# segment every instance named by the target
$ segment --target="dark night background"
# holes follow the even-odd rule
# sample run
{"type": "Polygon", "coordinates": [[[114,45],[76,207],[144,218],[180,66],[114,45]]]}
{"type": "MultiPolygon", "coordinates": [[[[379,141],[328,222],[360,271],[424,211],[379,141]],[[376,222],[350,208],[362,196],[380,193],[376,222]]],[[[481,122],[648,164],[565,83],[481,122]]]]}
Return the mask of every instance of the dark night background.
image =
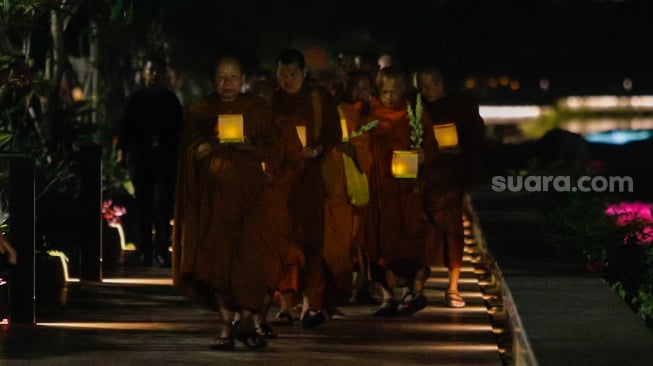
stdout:
{"type": "MultiPolygon", "coordinates": [[[[227,49],[240,49],[250,71],[261,69],[274,70],[274,56],[284,47],[294,47],[302,49],[323,48],[334,63],[340,51],[390,53],[397,62],[412,70],[430,61],[441,66],[452,88],[462,88],[465,78],[476,77],[480,87],[491,77],[507,76],[520,81],[521,89],[511,94],[476,91],[481,102],[551,102],[558,96],[609,94],[653,94],[653,79],[648,70],[653,59],[653,30],[651,26],[652,2],[647,0],[549,0],[509,1],[430,0],[386,1],[377,0],[285,1],[251,0],[230,1],[202,0],[164,0],[152,1],[130,0],[80,2],[88,9],[79,9],[66,30],[66,53],[85,56],[88,52],[80,42],[89,27],[86,14],[113,13],[110,20],[108,16],[98,17],[104,21],[100,26],[101,68],[104,74],[124,78],[136,71],[135,53],[165,44],[166,52],[175,70],[188,78],[208,83],[216,55],[227,49]],[[544,99],[539,84],[544,77],[551,84],[544,99]],[[632,89],[624,90],[623,83],[626,78],[632,79],[632,89]],[[124,13],[114,13],[123,5],[124,13]]],[[[33,56],[43,61],[48,37],[46,26],[34,35],[33,56]]]]}
{"type": "Polygon", "coordinates": [[[653,54],[653,32],[650,22],[652,6],[649,1],[437,1],[354,1],[336,0],[321,2],[291,0],[282,2],[264,1],[185,1],[174,10],[164,23],[169,31],[184,42],[177,42],[176,62],[181,66],[192,59],[210,57],[211,51],[225,46],[236,46],[245,49],[251,63],[269,67],[279,49],[286,46],[303,47],[318,46],[325,48],[334,59],[341,50],[388,52],[411,69],[427,62],[438,62],[456,84],[468,76],[485,77],[505,75],[521,80],[524,93],[537,88],[540,78],[549,78],[552,92],[564,94],[590,94],[623,93],[622,81],[627,77],[633,80],[632,94],[653,93],[653,81],[648,73],[653,54]]]}

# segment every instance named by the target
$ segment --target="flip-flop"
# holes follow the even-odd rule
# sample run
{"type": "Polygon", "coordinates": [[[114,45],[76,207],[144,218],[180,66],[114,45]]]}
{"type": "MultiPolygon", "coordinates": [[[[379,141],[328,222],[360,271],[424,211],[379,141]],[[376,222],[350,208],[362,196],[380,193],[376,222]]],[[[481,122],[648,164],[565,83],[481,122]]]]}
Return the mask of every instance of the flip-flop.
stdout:
{"type": "Polygon", "coordinates": [[[287,312],[278,312],[275,316],[274,320],[270,321],[271,324],[284,326],[282,325],[292,325],[294,320],[291,314],[287,312]]]}
{"type": "Polygon", "coordinates": [[[446,292],[445,297],[445,301],[447,305],[448,306],[454,308],[460,308],[465,307],[466,303],[465,301],[458,292],[446,292]]]}

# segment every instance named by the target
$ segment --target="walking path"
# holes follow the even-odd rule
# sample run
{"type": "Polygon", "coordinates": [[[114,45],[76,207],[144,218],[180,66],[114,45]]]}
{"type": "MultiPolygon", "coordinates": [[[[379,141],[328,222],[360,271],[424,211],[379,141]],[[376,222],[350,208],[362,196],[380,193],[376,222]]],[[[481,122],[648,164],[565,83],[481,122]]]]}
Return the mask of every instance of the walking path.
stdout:
{"type": "Polygon", "coordinates": [[[189,365],[304,365],[373,366],[408,365],[503,365],[502,353],[499,349],[487,305],[488,301],[478,280],[484,276],[477,263],[472,263],[477,257],[476,243],[469,239],[460,287],[468,305],[463,310],[445,307],[444,290],[447,285],[447,274],[444,268],[432,268],[433,273],[426,286],[425,294],[430,302],[425,309],[409,317],[378,319],[369,315],[375,306],[345,306],[340,309],[348,316],[344,319],[331,320],[313,329],[303,330],[297,322],[293,326],[275,327],[280,337],[269,342],[268,349],[249,351],[239,344],[234,352],[211,351],[208,346],[209,340],[216,336],[217,316],[194,305],[178,294],[171,285],[168,269],[124,267],[115,273],[106,273],[104,282],[72,282],[68,284],[66,305],[38,305],[37,326],[16,325],[0,330],[0,355],[1,365],[152,365],[170,364],[189,365]]]}
{"type": "Polygon", "coordinates": [[[444,290],[447,285],[447,269],[434,267],[424,293],[430,302],[425,309],[409,317],[380,319],[369,316],[375,306],[344,306],[340,309],[348,315],[345,319],[331,320],[311,330],[302,329],[299,324],[275,328],[279,335],[265,350],[249,351],[239,344],[234,352],[218,352],[208,349],[209,340],[216,336],[217,315],[200,308],[179,295],[171,285],[169,269],[125,267],[106,273],[103,282],[69,282],[61,303],[38,303],[36,326],[11,324],[0,330],[0,365],[136,365],[148,364],[213,365],[356,365],[585,365],[648,365],[653,343],[653,334],[600,278],[590,274],[579,265],[554,253],[544,217],[536,211],[526,194],[504,195],[482,190],[471,195],[479,223],[467,231],[467,245],[460,288],[469,305],[461,310],[445,307],[444,290]]]}
{"type": "Polygon", "coordinates": [[[533,203],[528,193],[500,193],[489,191],[480,191],[473,194],[472,198],[486,244],[478,247],[488,249],[484,261],[495,264],[489,271],[500,289],[503,304],[502,313],[508,320],[509,341],[513,342],[512,352],[505,361],[519,365],[571,365],[652,365],[650,357],[653,348],[653,333],[600,277],[589,272],[580,264],[557,253],[552,244],[553,237],[546,219],[533,203]]]}

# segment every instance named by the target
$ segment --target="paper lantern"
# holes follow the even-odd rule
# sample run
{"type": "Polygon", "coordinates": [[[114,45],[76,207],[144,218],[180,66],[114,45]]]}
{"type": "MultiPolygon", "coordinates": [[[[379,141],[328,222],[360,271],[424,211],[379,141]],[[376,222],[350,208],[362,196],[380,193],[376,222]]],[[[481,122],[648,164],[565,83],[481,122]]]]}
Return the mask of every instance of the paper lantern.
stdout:
{"type": "Polygon", "coordinates": [[[302,147],[306,147],[307,140],[306,139],[306,126],[296,126],[296,130],[299,138],[302,144],[302,147]]]}
{"type": "Polygon", "coordinates": [[[215,131],[217,134],[221,143],[236,143],[244,141],[243,126],[243,114],[222,114],[218,116],[218,121],[216,125],[218,131],[215,131]]]}
{"type": "Polygon", "coordinates": [[[413,150],[407,150],[405,151],[393,151],[392,162],[391,168],[393,177],[398,178],[417,178],[418,170],[418,155],[417,151],[413,150]]]}
{"type": "Polygon", "coordinates": [[[434,125],[433,128],[436,140],[438,141],[439,149],[442,150],[453,150],[458,148],[458,138],[456,126],[454,123],[448,123],[446,124],[434,125]]]}
{"type": "Polygon", "coordinates": [[[345,118],[341,118],[340,121],[342,133],[342,141],[345,142],[349,140],[349,135],[347,126],[347,122],[345,118]]]}

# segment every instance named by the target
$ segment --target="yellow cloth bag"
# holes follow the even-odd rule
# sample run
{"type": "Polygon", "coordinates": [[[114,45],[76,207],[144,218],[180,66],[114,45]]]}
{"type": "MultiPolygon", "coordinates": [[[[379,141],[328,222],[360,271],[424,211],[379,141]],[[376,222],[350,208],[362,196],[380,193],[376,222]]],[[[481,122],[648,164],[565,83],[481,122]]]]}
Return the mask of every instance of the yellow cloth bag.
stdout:
{"type": "Polygon", "coordinates": [[[346,154],[342,154],[346,179],[346,188],[350,204],[354,206],[362,206],[368,204],[369,200],[369,190],[368,181],[366,175],[360,171],[351,157],[346,154]]]}

